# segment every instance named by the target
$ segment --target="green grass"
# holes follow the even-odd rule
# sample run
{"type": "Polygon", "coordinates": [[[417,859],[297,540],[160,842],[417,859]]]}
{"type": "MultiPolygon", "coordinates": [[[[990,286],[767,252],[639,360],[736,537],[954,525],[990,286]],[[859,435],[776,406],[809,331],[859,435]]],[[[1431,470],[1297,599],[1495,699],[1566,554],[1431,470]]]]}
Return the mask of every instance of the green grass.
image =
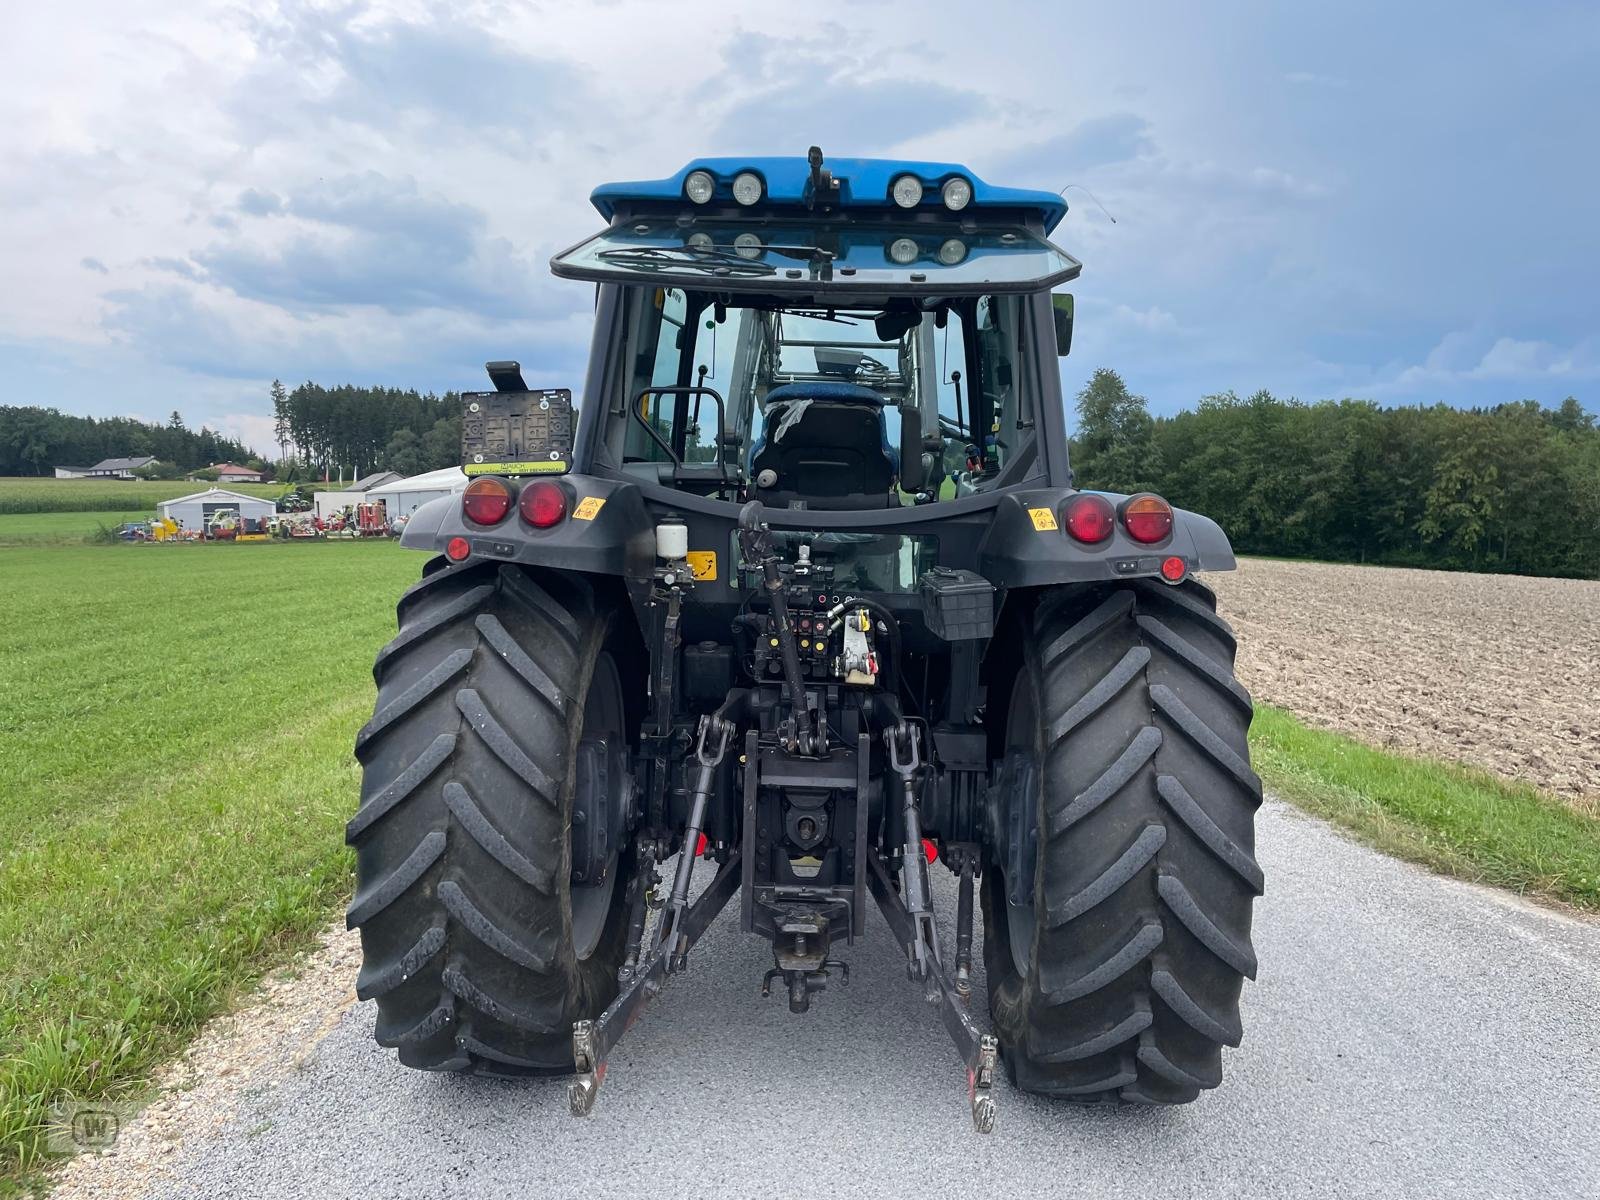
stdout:
{"type": "Polygon", "coordinates": [[[82,512],[0,513],[0,547],[82,544],[102,527],[115,528],[124,522],[145,521],[154,518],[154,511],[105,511],[82,512]]]}
{"type": "Polygon", "coordinates": [[[419,573],[423,557],[378,540],[370,543],[20,549],[0,551],[0,592],[7,621],[0,625],[0,984],[0,1194],[26,1188],[42,1153],[42,1119],[54,1099],[136,1096],[151,1069],[247,984],[323,927],[348,890],[351,872],[340,831],[356,802],[359,775],[350,748],[372,705],[371,660],[392,630],[393,600],[419,573]]]}
{"type": "MultiPolygon", "coordinates": [[[[151,511],[162,500],[189,495],[220,484],[183,481],[102,480],[23,477],[0,477],[0,514],[70,512],[151,511]]],[[[286,484],[229,484],[226,489],[261,497],[275,499],[289,489],[286,484]]]]}
{"type": "Polygon", "coordinates": [[[1310,812],[1338,824],[1377,848],[1440,872],[1591,910],[1600,910],[1600,821],[1570,808],[1529,786],[1509,782],[1479,770],[1381,752],[1341,735],[1311,729],[1286,712],[1258,707],[1251,734],[1253,763],[1271,791],[1310,812]]]}

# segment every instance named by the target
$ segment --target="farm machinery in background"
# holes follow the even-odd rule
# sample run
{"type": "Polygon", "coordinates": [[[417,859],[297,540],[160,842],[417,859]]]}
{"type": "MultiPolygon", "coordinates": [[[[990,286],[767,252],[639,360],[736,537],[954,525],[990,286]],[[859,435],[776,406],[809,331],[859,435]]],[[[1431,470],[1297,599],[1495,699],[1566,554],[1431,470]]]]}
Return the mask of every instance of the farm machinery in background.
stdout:
{"type": "Polygon", "coordinates": [[[569,1074],[572,1111],[590,1112],[616,1042],[668,979],[695,966],[697,941],[727,905],[740,929],[770,943],[772,968],[745,985],[803,1015],[846,975],[845,955],[866,950],[869,904],[881,913],[914,987],[934,1004],[956,1049],[976,1127],[992,1127],[999,1067],[1022,1089],[1071,1101],[1179,1104],[1220,1083],[1223,1047],[1239,1044],[1241,982],[1255,973],[1250,914],[1263,880],[1252,850],[1260,784],[1249,765],[1250,698],[1233,677],[1234,638],[1194,571],[1232,569],[1232,550],[1216,523],[1153,496],[1078,491],[1070,469],[1057,358],[1071,346],[1073,298],[1051,293],[1081,266],[1047,239],[1067,210],[1059,195],[991,186],[956,163],[825,159],[815,147],[806,158],[701,159],[666,180],[602,185],[591,196],[605,227],[552,260],[555,275],[597,286],[593,348],[580,406],[563,387],[529,387],[514,361],[487,364],[493,390],[463,396],[465,491],[417,510],[401,543],[433,555],[398,607],[400,635],[377,656],[377,710],[357,739],[363,799],[347,828],[359,881],[347,918],[363,939],[358,995],[376,1001],[376,1038],[414,1068],[495,1074],[569,1074]],[[989,1028],[971,1010],[979,910],[989,1028]],[[934,870],[950,872],[954,928],[935,918],[934,870]]]}

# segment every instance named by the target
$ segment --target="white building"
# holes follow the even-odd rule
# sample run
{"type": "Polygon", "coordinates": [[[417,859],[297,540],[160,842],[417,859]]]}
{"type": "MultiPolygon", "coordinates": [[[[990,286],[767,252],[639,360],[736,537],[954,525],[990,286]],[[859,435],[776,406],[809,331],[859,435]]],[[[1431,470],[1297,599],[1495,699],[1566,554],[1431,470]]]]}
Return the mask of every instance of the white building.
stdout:
{"type": "Polygon", "coordinates": [[[313,511],[317,517],[326,520],[344,509],[366,501],[370,497],[366,494],[374,488],[402,479],[396,472],[385,471],[370,474],[361,478],[340,491],[319,491],[313,494],[313,511]]]}
{"type": "Polygon", "coordinates": [[[400,517],[408,517],[422,505],[434,499],[460,492],[466,486],[467,478],[460,467],[453,467],[391,482],[369,489],[362,498],[369,500],[383,500],[386,505],[386,515],[390,522],[400,517]]]}
{"type": "Polygon", "coordinates": [[[156,462],[153,456],[109,457],[87,469],[84,477],[93,478],[112,478],[128,480],[136,478],[135,471],[156,462]]]}
{"type": "Polygon", "coordinates": [[[228,510],[241,518],[263,519],[272,517],[276,510],[274,501],[218,488],[212,488],[205,491],[160,502],[156,507],[160,516],[178,521],[185,529],[200,529],[205,527],[213,515],[228,510]]]}

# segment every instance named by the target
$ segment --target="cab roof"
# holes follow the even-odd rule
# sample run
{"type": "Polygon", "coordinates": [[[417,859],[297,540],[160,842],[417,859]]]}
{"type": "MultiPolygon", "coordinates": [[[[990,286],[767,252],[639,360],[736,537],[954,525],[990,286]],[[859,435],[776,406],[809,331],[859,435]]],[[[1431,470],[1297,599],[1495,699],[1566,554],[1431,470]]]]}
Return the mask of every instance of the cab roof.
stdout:
{"type": "MultiPolygon", "coordinates": [[[[962,164],[899,159],[827,159],[824,165],[838,183],[837,205],[844,210],[893,210],[895,206],[890,194],[891,184],[902,175],[913,175],[923,184],[924,194],[918,211],[944,212],[940,189],[951,177],[962,176],[972,184],[972,200],[960,212],[971,216],[985,209],[1031,210],[1040,219],[1047,234],[1063,219],[1069,207],[1061,196],[1049,191],[1000,187],[988,183],[962,164]]],[[[754,216],[775,207],[806,203],[813,173],[807,157],[787,157],[722,157],[694,159],[673,175],[663,179],[602,184],[591,193],[591,203],[609,222],[620,205],[630,202],[681,201],[688,206],[684,183],[691,171],[708,171],[716,181],[716,201],[732,205],[731,184],[735,176],[748,170],[763,179],[763,198],[749,209],[754,216]]]]}

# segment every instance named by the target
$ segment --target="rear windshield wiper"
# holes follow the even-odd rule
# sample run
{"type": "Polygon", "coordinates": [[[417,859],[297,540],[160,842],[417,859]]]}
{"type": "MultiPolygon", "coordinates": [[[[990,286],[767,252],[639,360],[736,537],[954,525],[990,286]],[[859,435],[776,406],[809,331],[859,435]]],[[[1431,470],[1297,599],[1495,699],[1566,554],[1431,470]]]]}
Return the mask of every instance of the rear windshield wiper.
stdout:
{"type": "Polygon", "coordinates": [[[642,247],[620,247],[599,251],[596,257],[611,265],[641,272],[670,272],[687,270],[716,275],[734,275],[744,277],[760,277],[775,274],[775,268],[728,251],[685,246],[668,248],[642,247]]]}

